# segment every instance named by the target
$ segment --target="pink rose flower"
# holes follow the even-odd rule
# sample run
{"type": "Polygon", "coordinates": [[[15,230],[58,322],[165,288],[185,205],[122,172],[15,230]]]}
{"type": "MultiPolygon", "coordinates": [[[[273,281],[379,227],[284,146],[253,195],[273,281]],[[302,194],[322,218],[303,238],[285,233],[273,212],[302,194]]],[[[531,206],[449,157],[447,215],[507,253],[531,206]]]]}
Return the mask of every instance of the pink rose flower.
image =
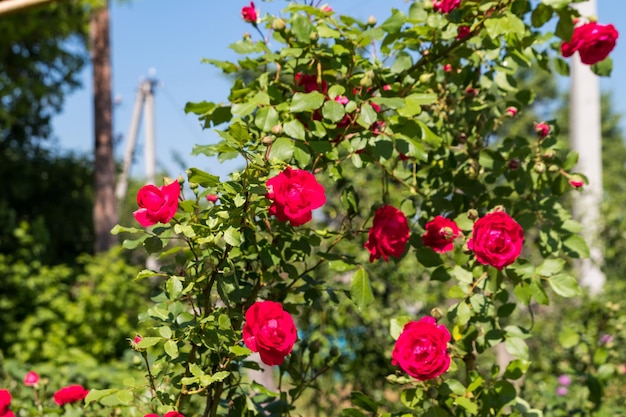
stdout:
{"type": "Polygon", "coordinates": [[[331,6],[325,5],[320,8],[320,9],[322,12],[329,13],[333,12],[333,8],[331,6]]]}
{"type": "Polygon", "coordinates": [[[468,247],[475,253],[477,261],[483,264],[493,266],[500,270],[512,263],[519,257],[522,249],[524,238],[524,233],[522,228],[513,218],[503,211],[497,211],[488,214],[476,221],[473,227],[472,237],[468,242],[468,247]]]}
{"type": "Polygon", "coordinates": [[[256,302],[246,311],[245,318],[245,323],[243,329],[243,339],[246,346],[253,351],[259,353],[262,361],[266,364],[271,366],[282,364],[285,356],[289,355],[297,338],[297,332],[293,319],[289,313],[285,311],[280,303],[271,301],[256,302]]]}
{"type": "Polygon", "coordinates": [[[581,60],[584,64],[591,65],[595,64],[605,59],[614,48],[618,37],[618,32],[612,24],[606,25],[602,25],[595,22],[590,22],[575,28],[570,42],[563,42],[561,46],[561,52],[564,57],[571,57],[577,50],[581,60]]]}
{"type": "Polygon", "coordinates": [[[208,194],[206,197],[207,201],[211,202],[212,203],[216,203],[219,198],[219,196],[215,194],[208,194]]]}
{"type": "Polygon", "coordinates": [[[565,386],[569,386],[571,383],[572,382],[571,379],[568,375],[563,374],[558,377],[558,383],[561,385],[565,386]]]}
{"type": "Polygon", "coordinates": [[[425,224],[425,229],[426,231],[422,237],[423,245],[431,247],[436,253],[444,253],[452,250],[454,245],[453,242],[460,234],[460,230],[454,221],[441,216],[437,216],[431,221],[425,224]]]}
{"type": "Polygon", "coordinates": [[[417,321],[413,321],[406,324],[396,342],[392,352],[392,364],[399,367],[411,376],[421,381],[433,379],[447,371],[451,360],[447,350],[447,344],[451,338],[450,333],[444,325],[438,325],[433,317],[427,316],[417,321]]]}
{"type": "Polygon", "coordinates": [[[377,210],[374,216],[373,224],[368,233],[368,239],[364,246],[370,253],[370,263],[382,256],[386,262],[389,256],[393,256],[397,258],[401,257],[405,250],[405,246],[410,236],[410,231],[406,217],[403,212],[394,207],[389,205],[385,205],[377,210]]]}
{"type": "Polygon", "coordinates": [[[70,403],[79,402],[83,400],[87,395],[90,392],[80,385],[72,385],[63,388],[54,393],[53,398],[56,403],[60,406],[70,403]]]}
{"type": "Polygon", "coordinates": [[[449,13],[456,8],[458,8],[461,0],[434,0],[433,3],[433,9],[441,13],[447,14],[449,13]]]}
{"type": "Polygon", "coordinates": [[[511,106],[506,109],[506,114],[510,116],[510,117],[514,117],[517,115],[518,111],[517,107],[511,106]]]}
{"type": "Polygon", "coordinates": [[[543,138],[547,137],[550,132],[551,128],[548,124],[544,122],[540,122],[535,125],[535,130],[538,135],[542,138],[543,138]]]}
{"type": "Polygon", "coordinates": [[[241,10],[241,15],[244,21],[251,23],[256,24],[258,17],[258,12],[255,6],[254,2],[251,1],[249,6],[244,6],[241,10]]]}
{"type": "Polygon", "coordinates": [[[325,191],[322,185],[317,182],[313,174],[308,171],[287,167],[284,171],[269,179],[266,184],[268,189],[267,198],[273,201],[268,212],[272,215],[275,215],[279,221],[289,221],[292,226],[297,226],[305,224],[312,219],[312,210],[316,209],[322,206],[326,200],[325,191]]]}
{"type": "Polygon", "coordinates": [[[9,410],[10,405],[12,401],[12,397],[9,391],[5,389],[0,389],[0,417],[14,417],[14,413],[9,410]]]}
{"type": "Polygon", "coordinates": [[[467,37],[471,34],[471,30],[469,26],[464,25],[458,27],[456,39],[459,40],[461,40],[467,37]]]}
{"type": "Polygon", "coordinates": [[[560,396],[564,396],[568,394],[568,388],[563,386],[558,386],[556,390],[556,394],[560,396]]]}
{"type": "Polygon", "coordinates": [[[39,375],[35,372],[33,371],[29,371],[25,376],[24,380],[24,384],[27,386],[33,386],[37,385],[40,379],[39,375]]]}
{"type": "Polygon", "coordinates": [[[570,177],[569,182],[570,185],[575,188],[579,188],[583,187],[584,183],[584,182],[583,178],[578,175],[574,175],[570,177]]]}
{"type": "Polygon", "coordinates": [[[174,216],[178,207],[178,200],[180,192],[180,184],[176,181],[174,181],[166,186],[158,187],[150,184],[145,186],[140,189],[137,195],[137,203],[140,208],[132,214],[141,225],[145,227],[153,225],[157,223],[168,223],[174,216]]]}

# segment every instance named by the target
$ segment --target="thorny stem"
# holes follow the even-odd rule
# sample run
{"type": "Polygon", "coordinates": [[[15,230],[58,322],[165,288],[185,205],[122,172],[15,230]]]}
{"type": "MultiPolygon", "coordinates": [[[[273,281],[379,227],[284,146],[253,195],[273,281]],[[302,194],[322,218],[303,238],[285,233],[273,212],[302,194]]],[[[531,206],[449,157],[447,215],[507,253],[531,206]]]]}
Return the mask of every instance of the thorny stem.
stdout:
{"type": "Polygon", "coordinates": [[[150,384],[150,386],[151,394],[153,398],[157,398],[156,393],[156,388],[154,378],[152,374],[151,370],[147,356],[147,352],[143,351],[140,353],[144,360],[146,367],[150,384]]]}

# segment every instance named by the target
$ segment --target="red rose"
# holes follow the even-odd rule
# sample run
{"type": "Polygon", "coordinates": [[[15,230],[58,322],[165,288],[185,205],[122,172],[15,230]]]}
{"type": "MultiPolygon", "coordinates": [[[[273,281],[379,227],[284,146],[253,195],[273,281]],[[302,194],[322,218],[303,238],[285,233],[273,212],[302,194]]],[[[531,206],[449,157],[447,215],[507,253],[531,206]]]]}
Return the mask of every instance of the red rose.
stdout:
{"type": "Polygon", "coordinates": [[[208,194],[206,197],[207,201],[211,202],[212,203],[216,203],[219,198],[219,196],[215,194],[208,194]]]}
{"type": "Polygon", "coordinates": [[[321,83],[318,83],[316,75],[312,75],[304,74],[299,72],[294,75],[296,85],[302,87],[305,93],[309,93],[315,91],[322,92],[320,93],[326,94],[328,90],[328,84],[325,80],[321,80],[321,83]]]}
{"type": "Polygon", "coordinates": [[[298,226],[306,223],[312,219],[312,210],[319,208],[325,203],[326,199],[325,192],[323,186],[317,182],[313,174],[308,171],[287,167],[284,171],[269,179],[266,184],[268,189],[267,198],[273,201],[268,213],[276,216],[279,221],[289,221],[292,226],[298,226]]]}
{"type": "Polygon", "coordinates": [[[524,233],[520,225],[511,217],[506,213],[502,211],[498,211],[486,215],[478,220],[474,225],[471,239],[468,242],[468,246],[475,254],[477,259],[480,263],[493,266],[498,269],[502,269],[506,266],[514,262],[521,253],[524,237],[524,233]]]}
{"type": "Polygon", "coordinates": [[[471,34],[471,30],[469,26],[464,25],[458,27],[456,39],[459,40],[461,40],[467,37],[471,34]]]}
{"type": "Polygon", "coordinates": [[[535,130],[538,135],[542,138],[545,138],[550,132],[550,127],[547,123],[543,122],[542,122],[535,124],[535,130]]]}
{"type": "Polygon", "coordinates": [[[180,187],[179,182],[175,181],[159,188],[153,185],[147,185],[141,188],[137,195],[137,203],[140,208],[133,213],[136,220],[144,227],[150,226],[160,222],[167,223],[174,217],[178,207],[178,199],[180,192],[180,187]]]}
{"type": "Polygon", "coordinates": [[[460,5],[460,0],[434,0],[433,3],[433,9],[441,13],[447,14],[449,13],[460,5]]]}
{"type": "Polygon", "coordinates": [[[406,324],[396,342],[392,352],[392,364],[398,366],[411,376],[421,381],[433,379],[447,371],[450,364],[450,357],[447,351],[447,344],[451,337],[445,326],[436,324],[434,317],[427,316],[417,321],[413,321],[406,324]]]}
{"type": "Polygon", "coordinates": [[[583,187],[584,183],[584,179],[579,175],[574,175],[569,178],[569,184],[575,188],[579,188],[583,187]]]}
{"type": "Polygon", "coordinates": [[[261,302],[255,302],[247,311],[245,315],[245,323],[243,329],[243,339],[246,346],[254,352],[259,352],[262,361],[266,364],[271,366],[282,364],[285,356],[289,355],[297,338],[297,332],[293,319],[289,313],[284,311],[280,303],[271,301],[263,301],[261,302]]]}
{"type": "Polygon", "coordinates": [[[368,235],[368,239],[364,246],[370,253],[370,263],[382,256],[386,262],[389,256],[393,256],[399,258],[404,252],[406,243],[411,235],[406,217],[401,211],[390,205],[385,205],[377,210],[374,216],[373,225],[370,229],[368,235]]]}
{"type": "Polygon", "coordinates": [[[578,51],[582,62],[588,65],[592,65],[605,59],[614,48],[618,36],[618,32],[612,24],[606,25],[601,25],[595,22],[590,22],[575,28],[570,42],[563,42],[561,46],[561,52],[564,57],[569,57],[578,51]]]}
{"type": "Polygon", "coordinates": [[[506,114],[511,117],[515,117],[517,115],[518,111],[517,107],[511,106],[506,109],[506,114]]]}
{"type": "Polygon", "coordinates": [[[454,221],[441,216],[436,216],[433,220],[427,223],[425,227],[426,231],[422,237],[423,244],[430,247],[437,253],[444,253],[453,249],[453,242],[460,234],[460,230],[454,221]]]}
{"type": "Polygon", "coordinates": [[[184,415],[176,411],[170,411],[165,414],[164,417],[185,417],[184,415]]]}
{"type": "Polygon", "coordinates": [[[40,379],[39,375],[35,372],[33,371],[29,371],[25,376],[24,380],[24,384],[27,386],[33,386],[37,385],[40,379]]]}
{"type": "Polygon", "coordinates": [[[5,389],[0,389],[0,417],[14,417],[14,415],[12,411],[8,410],[12,400],[12,397],[9,391],[5,389]]]}
{"type": "Polygon", "coordinates": [[[256,24],[258,17],[258,13],[256,8],[255,7],[254,2],[251,1],[249,6],[244,6],[241,11],[241,15],[244,21],[251,23],[256,24]]]}
{"type": "Polygon", "coordinates": [[[80,385],[72,385],[63,388],[54,393],[53,398],[56,403],[60,406],[70,403],[82,401],[87,395],[90,392],[80,385]]]}

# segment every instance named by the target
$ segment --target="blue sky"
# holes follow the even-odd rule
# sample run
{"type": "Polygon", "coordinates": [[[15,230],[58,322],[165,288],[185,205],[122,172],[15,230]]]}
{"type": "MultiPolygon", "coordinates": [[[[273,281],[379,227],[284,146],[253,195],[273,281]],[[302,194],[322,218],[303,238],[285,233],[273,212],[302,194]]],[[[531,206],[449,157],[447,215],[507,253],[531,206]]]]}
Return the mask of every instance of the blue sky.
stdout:
{"type": "MultiPolygon", "coordinates": [[[[183,111],[185,102],[204,101],[226,102],[230,84],[218,69],[200,62],[202,58],[234,60],[238,57],[227,47],[247,32],[257,36],[252,27],[241,19],[239,10],[249,2],[240,0],[135,0],[119,4],[111,0],[113,83],[114,95],[123,99],[114,111],[114,132],[122,137],[115,150],[120,159],[126,144],[126,137],[139,82],[154,68],[160,84],[156,91],[155,106],[155,125],[157,149],[157,163],[174,177],[183,173],[172,155],[176,153],[186,161],[188,166],[195,166],[213,173],[222,175],[236,167],[232,164],[219,167],[216,161],[190,155],[193,144],[211,142],[216,136],[209,131],[203,131],[194,115],[186,116],[183,111]]],[[[67,99],[63,113],[52,122],[62,150],[90,154],[93,150],[91,83],[91,68],[87,67],[82,74],[83,88],[71,94],[67,99]]],[[[601,82],[602,89],[612,89],[617,111],[626,114],[626,0],[598,0],[599,21],[604,24],[613,23],[620,33],[616,48],[611,55],[614,61],[613,75],[601,82]]],[[[365,21],[372,14],[381,22],[389,15],[392,7],[404,9],[409,5],[405,0],[324,0],[338,13],[352,15],[365,21]]],[[[268,2],[256,1],[262,13],[278,13],[287,3],[282,0],[268,2]]],[[[142,152],[141,147],[131,175],[143,177],[142,152]]],[[[139,146],[143,144],[144,132],[142,127],[139,133],[139,146]]],[[[621,124],[626,129],[626,119],[621,124]]]]}

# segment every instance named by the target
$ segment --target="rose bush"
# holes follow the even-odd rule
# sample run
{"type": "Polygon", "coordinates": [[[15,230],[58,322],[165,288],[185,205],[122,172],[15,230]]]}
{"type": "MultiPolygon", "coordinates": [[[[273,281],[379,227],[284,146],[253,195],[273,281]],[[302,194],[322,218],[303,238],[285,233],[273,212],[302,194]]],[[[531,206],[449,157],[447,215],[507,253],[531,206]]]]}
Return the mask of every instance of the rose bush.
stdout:
{"type": "Polygon", "coordinates": [[[390,255],[399,259],[405,251],[406,243],[410,236],[410,231],[406,217],[401,211],[394,207],[389,205],[385,205],[377,210],[374,215],[373,224],[368,233],[368,239],[364,246],[370,253],[370,262],[382,257],[387,262],[390,255]]]}
{"type": "Polygon", "coordinates": [[[435,378],[448,370],[451,360],[448,351],[448,343],[452,337],[446,327],[442,325],[438,325],[433,317],[428,316],[416,321],[409,322],[405,325],[393,348],[392,355],[392,364],[397,366],[416,379],[423,381],[435,378]]]}
{"type": "Polygon", "coordinates": [[[561,52],[564,57],[569,57],[578,52],[582,62],[588,65],[593,65],[605,59],[614,48],[619,34],[612,24],[606,25],[602,25],[595,22],[589,22],[579,26],[574,29],[571,41],[564,41],[561,46],[561,52]]]}
{"type": "Polygon", "coordinates": [[[161,187],[157,187],[153,185],[147,185],[141,188],[137,195],[137,203],[140,208],[133,213],[134,217],[141,225],[145,227],[153,225],[157,223],[167,223],[172,219],[178,207],[178,200],[180,193],[180,185],[176,180],[169,184],[161,187]]]}
{"type": "Polygon", "coordinates": [[[503,211],[496,211],[488,214],[476,221],[473,227],[472,236],[468,242],[469,249],[473,251],[477,259],[480,263],[493,266],[498,269],[502,269],[511,264],[518,258],[522,250],[524,238],[524,232],[522,228],[513,218],[503,211]]]}
{"type": "Polygon", "coordinates": [[[244,342],[248,348],[255,352],[259,352],[262,361],[266,364],[271,366],[282,364],[286,355],[290,354],[297,338],[297,332],[293,319],[289,313],[285,311],[280,303],[269,301],[263,301],[261,302],[255,302],[247,311],[245,317],[245,322],[242,332],[244,342]]]}
{"type": "Polygon", "coordinates": [[[186,171],[190,198],[181,201],[168,223],[144,232],[121,226],[115,231],[140,234],[124,243],[127,248],[141,246],[153,255],[165,251],[159,270],[143,270],[138,277],[164,280],[153,306],[141,317],[148,332],[131,345],[145,367],[147,386],[91,391],[87,403],[131,399],[162,413],[176,408],[187,415],[284,416],[300,410],[306,388],[324,389],[331,390],[339,377],[344,387],[359,386],[329,406],[334,415],[350,401],[343,415],[444,415],[537,414],[510,382],[527,374],[533,357],[527,341],[533,336],[526,305],[549,302],[554,296],[574,297],[581,292],[564,259],[587,256],[588,250],[560,196],[571,190],[568,180],[577,158],[556,137],[556,124],[533,125],[511,114],[525,114],[536,93],[523,87],[516,74],[537,66],[548,69],[551,58],[563,70],[568,64],[555,55],[561,42],[544,44],[547,38],[539,28],[558,15],[556,36],[565,41],[577,12],[561,2],[500,1],[486,6],[476,2],[436,2],[413,2],[378,24],[375,18],[362,22],[312,4],[289,4],[281,14],[244,19],[259,31],[259,40],[247,35],[229,46],[242,57],[237,63],[207,59],[234,80],[227,103],[188,103],[186,109],[219,134],[219,142],[196,146],[194,153],[222,159],[241,157],[245,166],[224,179],[195,167],[186,171]],[[256,350],[277,377],[264,387],[244,372],[260,367],[249,356],[256,350]],[[358,380],[341,371],[346,361],[359,376],[362,368],[388,366],[372,379],[358,380]],[[493,347],[502,347],[507,353],[499,367],[493,366],[493,347]],[[468,250],[450,250],[451,241],[469,236],[468,250]],[[508,134],[507,124],[522,122],[524,134],[508,134]],[[534,259],[523,258],[524,230],[529,230],[528,255],[534,259]],[[207,195],[219,195],[219,204],[207,204],[207,195]],[[385,401],[394,389],[399,404],[385,401]],[[388,356],[403,372],[392,372],[388,356]],[[373,260],[399,258],[391,265],[373,260]],[[420,240],[419,225],[426,225],[420,240]]]}

